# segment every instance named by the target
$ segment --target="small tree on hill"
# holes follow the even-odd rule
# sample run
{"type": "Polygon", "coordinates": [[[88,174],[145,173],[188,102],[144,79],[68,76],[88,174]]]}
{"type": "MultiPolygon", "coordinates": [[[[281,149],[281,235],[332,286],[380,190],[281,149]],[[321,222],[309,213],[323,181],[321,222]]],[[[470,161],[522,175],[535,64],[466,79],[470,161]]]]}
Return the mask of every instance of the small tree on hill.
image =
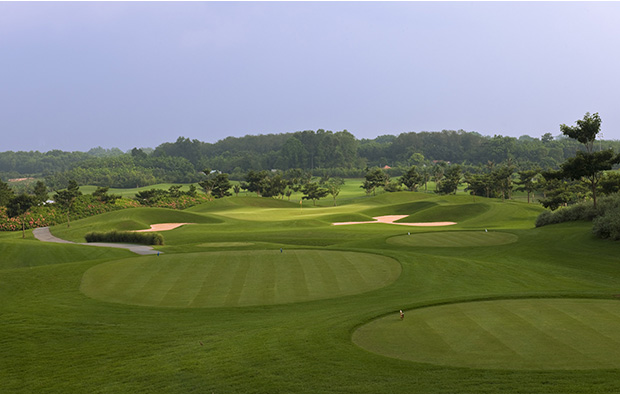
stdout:
{"type": "Polygon", "coordinates": [[[456,192],[462,176],[461,165],[454,165],[447,168],[445,172],[444,176],[438,183],[436,187],[436,192],[442,194],[456,194],[456,192]]]}
{"type": "MultiPolygon", "coordinates": [[[[417,191],[420,184],[424,181],[422,176],[417,170],[416,166],[412,166],[405,174],[400,177],[400,182],[410,191],[417,191]]],[[[416,155],[418,154],[413,154],[416,155]]]]}
{"type": "Polygon", "coordinates": [[[333,197],[334,202],[334,206],[336,206],[336,199],[340,192],[342,187],[345,183],[344,179],[336,177],[337,178],[333,178],[329,179],[325,185],[326,189],[327,189],[329,194],[333,197]]]}
{"type": "Polygon", "coordinates": [[[109,204],[114,204],[116,200],[120,199],[122,195],[109,194],[107,193],[109,189],[109,187],[98,187],[92,194],[93,197],[98,200],[104,203],[109,204]]]}
{"type": "Polygon", "coordinates": [[[230,196],[232,195],[229,191],[232,186],[228,178],[228,174],[224,173],[220,173],[215,177],[212,191],[215,198],[222,198],[226,196],[230,196]]]}
{"type": "Polygon", "coordinates": [[[327,196],[329,192],[328,189],[320,187],[317,182],[310,182],[302,187],[302,192],[303,194],[302,199],[307,200],[312,200],[315,207],[316,201],[327,196]]]}

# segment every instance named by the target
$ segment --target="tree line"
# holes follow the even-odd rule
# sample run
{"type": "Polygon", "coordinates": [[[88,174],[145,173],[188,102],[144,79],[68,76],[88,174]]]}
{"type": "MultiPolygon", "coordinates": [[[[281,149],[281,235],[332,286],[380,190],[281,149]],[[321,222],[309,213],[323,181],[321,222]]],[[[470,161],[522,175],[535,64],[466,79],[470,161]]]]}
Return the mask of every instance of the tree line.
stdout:
{"type": "MultiPolygon", "coordinates": [[[[174,142],[164,143],[153,149],[135,148],[125,154],[118,149],[94,148],[87,152],[67,152],[56,150],[43,153],[36,151],[24,152],[0,151],[0,178],[5,179],[29,176],[44,178],[47,185],[54,189],[64,188],[70,178],[81,184],[123,188],[144,186],[159,183],[184,183],[199,182],[203,169],[210,168],[229,174],[232,180],[243,180],[248,171],[303,169],[317,176],[327,173],[343,178],[364,177],[367,168],[389,166],[388,174],[394,177],[406,173],[411,166],[429,166],[439,162],[462,165],[465,170],[483,166],[509,163],[519,170],[539,168],[547,170],[556,169],[582,148],[579,142],[564,135],[554,137],[548,132],[540,138],[524,136],[518,138],[498,136],[489,137],[473,132],[446,130],[439,132],[407,132],[397,136],[385,135],[372,139],[357,139],[347,131],[332,132],[320,129],[288,133],[226,138],[215,143],[208,143],[181,137],[174,142]]],[[[611,148],[620,151],[620,141],[597,141],[593,148],[600,151],[611,148]]]]}
{"type": "MultiPolygon", "coordinates": [[[[434,192],[440,194],[454,194],[462,183],[466,184],[465,191],[472,195],[493,198],[510,199],[513,190],[526,192],[529,204],[531,193],[541,190],[545,196],[540,201],[543,206],[553,210],[570,204],[591,200],[594,210],[597,206],[597,196],[618,194],[620,190],[620,173],[609,171],[620,162],[620,156],[613,149],[595,150],[596,136],[600,133],[601,121],[599,115],[586,113],[583,119],[577,120],[575,126],[561,125],[560,129],[565,136],[583,145],[584,150],[576,151],[574,156],[568,158],[555,169],[544,170],[539,167],[518,169],[512,158],[498,165],[489,159],[485,165],[452,164],[445,161],[435,161],[427,166],[420,153],[413,154],[411,159],[422,165],[412,165],[398,177],[392,178],[387,168],[374,167],[365,169],[364,179],[360,186],[369,196],[381,187],[385,192],[428,190],[429,181],[434,181],[434,192]]],[[[345,181],[340,177],[332,177],[327,171],[318,179],[311,172],[300,168],[289,169],[285,171],[250,170],[245,173],[241,182],[233,186],[227,173],[209,168],[200,171],[198,183],[208,200],[232,196],[231,188],[237,196],[241,189],[255,193],[260,197],[290,198],[293,192],[302,192],[302,200],[312,200],[314,205],[321,198],[332,195],[334,204],[345,181]]],[[[44,205],[48,197],[48,188],[43,181],[37,181],[31,193],[15,194],[8,185],[0,180],[0,206],[6,207],[7,217],[21,217],[22,230],[25,231],[25,214],[30,208],[44,205]]],[[[130,157],[117,157],[88,159],[97,163],[104,161],[116,163],[119,173],[131,166],[158,163],[188,177],[192,175],[191,166],[186,158],[162,156],[150,156],[141,150],[134,147],[130,157]]],[[[192,184],[187,192],[180,192],[181,185],[172,185],[168,191],[154,189],[138,192],[134,198],[139,204],[152,206],[165,199],[177,199],[185,195],[195,199],[197,195],[197,188],[192,184]]],[[[66,219],[69,226],[71,209],[81,195],[77,180],[69,179],[65,189],[56,190],[54,194],[54,204],[59,206],[67,215],[66,219]]],[[[90,197],[104,204],[112,204],[121,197],[107,194],[109,187],[99,187],[90,197]]]]}

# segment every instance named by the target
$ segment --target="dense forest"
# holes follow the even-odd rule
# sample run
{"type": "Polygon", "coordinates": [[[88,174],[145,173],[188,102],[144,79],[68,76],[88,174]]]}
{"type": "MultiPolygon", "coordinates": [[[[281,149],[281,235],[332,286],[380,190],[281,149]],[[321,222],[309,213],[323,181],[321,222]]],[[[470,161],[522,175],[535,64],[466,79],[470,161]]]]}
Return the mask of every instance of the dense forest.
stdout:
{"type": "MultiPolygon", "coordinates": [[[[68,152],[57,150],[42,153],[37,151],[23,152],[0,152],[0,178],[5,180],[22,177],[44,178],[47,185],[53,189],[64,188],[71,179],[82,185],[88,184],[106,187],[135,187],[164,182],[175,183],[197,182],[202,179],[202,170],[208,168],[228,173],[233,180],[243,180],[248,171],[301,169],[317,176],[328,174],[339,177],[364,177],[368,168],[389,166],[387,173],[393,176],[401,176],[413,165],[427,167],[439,162],[462,165],[464,170],[473,171],[477,168],[510,163],[517,171],[535,168],[553,170],[582,148],[579,142],[561,135],[556,137],[548,133],[539,138],[524,136],[518,138],[498,136],[489,137],[473,132],[446,130],[439,132],[414,132],[380,136],[374,139],[357,139],[346,130],[336,132],[321,130],[290,133],[228,137],[213,144],[180,136],[175,142],[164,143],[154,148],[135,148],[125,153],[117,148],[107,149],[96,147],[87,152],[68,152]]],[[[620,141],[597,141],[595,148],[620,150],[620,141]]]]}

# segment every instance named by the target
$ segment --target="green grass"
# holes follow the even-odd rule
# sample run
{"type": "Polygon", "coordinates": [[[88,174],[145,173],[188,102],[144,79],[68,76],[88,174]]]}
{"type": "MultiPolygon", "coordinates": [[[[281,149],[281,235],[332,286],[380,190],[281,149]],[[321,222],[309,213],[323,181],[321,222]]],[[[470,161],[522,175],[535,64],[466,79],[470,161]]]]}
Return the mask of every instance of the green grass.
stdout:
{"type": "Polygon", "coordinates": [[[398,236],[387,239],[388,244],[417,247],[465,247],[488,246],[507,244],[516,242],[519,237],[511,233],[499,232],[469,231],[467,232],[459,231],[457,232],[437,232],[398,236]]]}
{"type": "Polygon", "coordinates": [[[167,239],[161,256],[138,256],[126,250],[76,245],[47,244],[34,240],[30,231],[23,241],[20,232],[0,233],[0,392],[7,393],[565,393],[616,393],[620,387],[620,369],[609,355],[616,348],[617,314],[613,307],[620,292],[619,244],[594,238],[587,223],[570,223],[534,228],[534,221],[541,209],[538,205],[458,194],[454,196],[403,192],[366,197],[361,187],[347,184],[336,207],[326,198],[315,208],[308,202],[239,196],[211,202],[182,211],[142,208],[104,214],[51,228],[55,236],[81,242],[88,231],[133,230],[164,222],[191,222],[187,225],[161,234],[167,239]],[[390,337],[388,329],[379,329],[369,338],[379,349],[358,346],[359,334],[396,317],[398,309],[406,310],[405,324],[415,340],[396,339],[401,355],[390,355],[391,347],[376,339],[390,337]],[[459,222],[446,228],[420,228],[386,224],[332,226],[331,222],[360,221],[391,214],[407,215],[419,222],[431,218],[459,222]],[[555,340],[536,343],[545,356],[528,349],[526,340],[553,338],[554,333],[536,325],[546,317],[567,331],[555,333],[555,340]],[[463,336],[474,332],[480,336],[460,339],[450,353],[437,352],[436,336],[463,336]],[[472,365],[472,349],[479,346],[478,363],[495,358],[495,366],[472,365]],[[415,343],[425,345],[425,359],[418,359],[410,352],[415,343]],[[430,333],[423,328],[436,320],[445,320],[445,328],[430,333]],[[576,351],[569,339],[579,338],[591,351],[576,351]],[[501,333],[505,349],[492,339],[501,333]],[[432,244],[450,240],[451,249],[432,244]],[[509,350],[520,356],[510,363],[509,350]],[[606,348],[603,335],[613,340],[606,348]],[[305,263],[300,256],[313,257],[305,263]]]}
{"type": "Polygon", "coordinates": [[[390,357],[435,364],[485,369],[535,370],[620,369],[620,300],[568,299],[520,299],[451,304],[414,310],[406,313],[406,319],[401,321],[396,314],[374,321],[355,332],[353,339],[355,343],[365,348],[390,357]]]}
{"type": "Polygon", "coordinates": [[[383,287],[396,279],[400,272],[400,266],[396,260],[382,256],[340,251],[290,250],[281,251],[240,251],[194,253],[179,255],[152,256],[113,261],[93,267],[85,273],[80,289],[87,295],[94,298],[113,302],[153,306],[182,307],[231,307],[291,303],[356,294],[383,287]]]}

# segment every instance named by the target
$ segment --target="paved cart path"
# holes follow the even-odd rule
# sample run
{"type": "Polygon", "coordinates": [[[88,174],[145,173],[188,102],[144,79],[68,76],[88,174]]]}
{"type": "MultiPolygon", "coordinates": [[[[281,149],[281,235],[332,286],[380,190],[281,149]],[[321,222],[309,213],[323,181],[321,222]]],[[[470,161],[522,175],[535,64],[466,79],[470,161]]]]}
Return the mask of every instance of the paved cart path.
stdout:
{"type": "Polygon", "coordinates": [[[77,244],[91,246],[121,248],[127,249],[137,254],[141,255],[158,254],[160,251],[155,250],[150,246],[131,244],[117,243],[76,243],[58,238],[52,235],[48,227],[43,227],[41,228],[37,228],[33,230],[33,236],[40,241],[49,242],[62,243],[77,244]]]}

